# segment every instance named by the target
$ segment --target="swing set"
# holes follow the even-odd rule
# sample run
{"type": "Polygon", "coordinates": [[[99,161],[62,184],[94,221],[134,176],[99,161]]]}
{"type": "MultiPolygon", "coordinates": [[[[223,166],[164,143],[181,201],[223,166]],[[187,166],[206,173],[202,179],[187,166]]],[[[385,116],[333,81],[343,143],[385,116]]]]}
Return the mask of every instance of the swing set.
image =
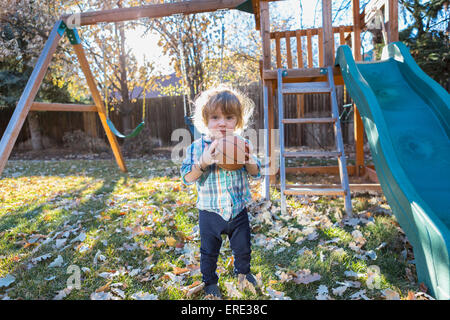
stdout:
{"type": "MultiPolygon", "coordinates": [[[[354,55],[359,61],[361,45],[359,35],[370,17],[368,10],[359,13],[359,0],[352,0],[354,26],[331,27],[331,0],[322,0],[324,28],[277,32],[271,32],[268,5],[272,0],[194,0],[157,4],[150,4],[145,6],[94,11],[63,15],[55,24],[50,33],[0,142],[0,175],[1,175],[29,111],[52,111],[97,112],[120,170],[128,172],[116,137],[129,138],[137,136],[145,126],[145,91],[144,97],[142,122],[129,134],[121,134],[109,118],[107,92],[103,100],[99,91],[88,62],[76,28],[90,25],[135,20],[143,18],[159,18],[179,14],[184,15],[222,10],[235,9],[253,14],[255,19],[256,28],[261,34],[263,55],[260,64],[260,73],[267,96],[267,110],[265,110],[265,128],[270,130],[274,128],[274,96],[277,78],[273,65],[271,53],[271,40],[275,40],[276,54],[276,67],[281,69],[280,40],[297,38],[297,48],[300,53],[307,56],[307,66],[300,58],[297,68],[293,68],[290,41],[286,41],[287,57],[287,68],[284,73],[287,82],[305,82],[316,81],[325,77],[322,73],[322,68],[333,65],[334,47],[334,33],[339,33],[341,44],[349,40],[353,42],[354,55]],[[90,105],[36,102],[34,99],[60,40],[64,35],[68,37],[90,90],[94,103],[90,105]],[[319,60],[319,67],[313,67],[312,38],[318,36],[319,60]],[[307,37],[306,50],[302,53],[301,39],[307,37]]],[[[357,109],[353,108],[355,132],[356,158],[356,166],[349,166],[349,173],[360,175],[371,168],[364,165],[363,136],[363,125],[357,109]]],[[[388,40],[393,41],[398,38],[397,21],[397,7],[392,0],[372,0],[371,2],[385,2],[389,13],[388,40]]],[[[317,167],[319,168],[299,168],[294,170],[305,172],[335,172],[337,168],[317,167]]],[[[272,163],[275,153],[271,148],[271,137],[268,137],[266,155],[272,163]]],[[[299,97],[296,111],[300,115],[304,114],[303,95],[299,97]]],[[[192,133],[195,129],[188,115],[185,100],[185,121],[192,133]]],[[[342,76],[336,67],[333,71],[336,84],[342,84],[342,76]]],[[[274,175],[270,174],[270,182],[274,182],[274,175]]],[[[224,31],[222,25],[222,42],[224,31]]]]}
{"type": "Polygon", "coordinates": [[[16,107],[8,125],[0,141],[0,176],[4,168],[27,116],[30,111],[59,111],[82,112],[94,112],[98,114],[117,163],[121,171],[128,172],[116,137],[129,138],[137,136],[145,126],[145,92],[144,92],[143,115],[142,122],[129,134],[123,134],[118,131],[110,119],[107,104],[107,93],[105,93],[105,101],[103,101],[90,67],[78,33],[76,28],[88,25],[135,20],[142,18],[159,18],[176,14],[192,14],[227,9],[237,9],[251,13],[254,8],[253,1],[249,0],[195,0],[172,3],[160,4],[152,4],[140,7],[120,8],[63,15],[54,25],[16,107]],[[68,37],[79,63],[94,101],[93,105],[34,102],[34,100],[60,40],[64,34],[68,37]]]}

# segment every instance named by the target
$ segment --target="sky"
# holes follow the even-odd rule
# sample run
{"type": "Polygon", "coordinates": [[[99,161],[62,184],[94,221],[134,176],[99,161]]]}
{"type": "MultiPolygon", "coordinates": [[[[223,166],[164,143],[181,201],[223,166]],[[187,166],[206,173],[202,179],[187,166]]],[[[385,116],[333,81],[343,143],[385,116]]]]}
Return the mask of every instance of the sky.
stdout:
{"type": "Polygon", "coordinates": [[[131,48],[135,54],[139,64],[143,64],[144,58],[148,61],[154,61],[157,68],[157,72],[161,72],[163,74],[169,74],[174,72],[173,68],[170,66],[169,57],[162,53],[162,49],[157,44],[159,37],[156,33],[150,33],[144,37],[142,37],[144,31],[142,28],[138,28],[132,31],[127,31],[126,36],[127,46],[131,48]]]}

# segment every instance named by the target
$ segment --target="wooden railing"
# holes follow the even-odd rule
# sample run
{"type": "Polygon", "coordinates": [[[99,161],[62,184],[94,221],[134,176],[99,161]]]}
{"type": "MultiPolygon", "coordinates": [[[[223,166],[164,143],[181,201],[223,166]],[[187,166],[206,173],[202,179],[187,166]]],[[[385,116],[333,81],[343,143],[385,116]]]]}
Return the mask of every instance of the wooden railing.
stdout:
{"type": "MultiPolygon", "coordinates": [[[[275,40],[275,56],[276,68],[285,68],[289,69],[298,68],[304,68],[323,67],[323,33],[322,28],[317,28],[313,29],[307,29],[290,31],[274,32],[270,32],[270,39],[275,40]],[[294,47],[291,42],[292,37],[296,40],[294,47]],[[285,45],[282,49],[282,39],[285,45]],[[314,53],[314,47],[319,48],[314,53]],[[306,51],[305,48],[304,43],[306,43],[306,51]],[[296,59],[292,58],[296,55],[296,59]],[[292,50],[293,47],[297,50],[292,50]]],[[[340,45],[347,44],[351,44],[351,38],[353,30],[353,26],[340,26],[338,27],[333,27],[333,31],[335,38],[333,49],[333,57],[335,52],[335,44],[338,43],[340,45]]]]}

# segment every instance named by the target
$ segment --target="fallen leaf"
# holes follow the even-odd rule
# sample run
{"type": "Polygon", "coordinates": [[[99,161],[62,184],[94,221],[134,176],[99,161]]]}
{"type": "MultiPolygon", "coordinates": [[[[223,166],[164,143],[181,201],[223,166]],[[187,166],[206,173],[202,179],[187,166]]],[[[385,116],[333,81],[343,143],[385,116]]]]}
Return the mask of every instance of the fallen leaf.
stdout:
{"type": "Polygon", "coordinates": [[[191,264],[186,266],[190,271],[191,275],[192,276],[196,275],[200,273],[200,265],[191,264]]]}
{"type": "Polygon", "coordinates": [[[0,278],[0,288],[3,287],[7,287],[12,283],[15,281],[15,277],[9,274],[4,277],[0,278]]]}
{"type": "Polygon", "coordinates": [[[121,298],[124,299],[125,299],[125,292],[123,290],[116,288],[111,288],[111,291],[121,298]]]}
{"type": "Polygon", "coordinates": [[[224,283],[225,287],[227,290],[227,295],[232,298],[234,297],[237,298],[241,298],[242,296],[242,295],[238,290],[234,283],[230,281],[231,282],[226,282],[224,283]]]}
{"type": "Polygon", "coordinates": [[[164,246],[164,241],[162,240],[158,240],[155,244],[156,248],[160,248],[163,244],[164,246]]]}
{"type": "Polygon", "coordinates": [[[113,297],[110,292],[106,292],[100,291],[102,292],[95,292],[90,295],[90,299],[93,300],[112,300],[113,298],[113,297]]]}
{"type": "Polygon", "coordinates": [[[186,297],[191,297],[202,290],[204,288],[205,284],[197,281],[195,282],[186,289],[188,289],[186,295],[186,297]]]}
{"type": "Polygon", "coordinates": [[[400,300],[400,297],[398,293],[391,289],[387,288],[388,289],[382,290],[383,296],[384,296],[386,300],[400,300]]]}
{"type": "Polygon", "coordinates": [[[408,291],[407,301],[408,300],[416,300],[414,292],[410,291],[408,291]]]}
{"type": "Polygon", "coordinates": [[[287,296],[285,296],[285,293],[280,291],[273,290],[273,289],[269,287],[267,288],[266,289],[267,295],[268,295],[274,300],[291,300],[291,298],[287,296]]]}
{"type": "Polygon", "coordinates": [[[76,238],[72,239],[70,243],[73,243],[77,241],[83,242],[86,238],[86,234],[83,232],[81,232],[76,238]]]}
{"type": "Polygon", "coordinates": [[[365,300],[370,300],[365,294],[365,290],[361,290],[357,292],[350,296],[350,299],[354,300],[361,299],[361,298],[365,300]]]}
{"type": "Polygon", "coordinates": [[[71,293],[71,292],[73,288],[72,287],[68,287],[58,292],[57,295],[52,299],[55,300],[61,300],[71,293]]]}
{"type": "Polygon", "coordinates": [[[172,273],[176,275],[179,275],[184,274],[189,272],[191,271],[187,268],[184,268],[174,267],[172,273]]]}
{"type": "Polygon", "coordinates": [[[304,269],[299,271],[295,274],[295,278],[293,280],[295,283],[300,284],[307,284],[312,282],[317,281],[321,279],[321,276],[317,273],[311,274],[311,271],[308,269],[304,269]]]}
{"type": "Polygon", "coordinates": [[[27,242],[24,246],[23,248],[25,248],[23,249],[27,248],[31,246],[36,246],[40,244],[36,243],[31,243],[27,242]]]}
{"type": "Polygon", "coordinates": [[[51,254],[47,254],[34,258],[31,260],[33,264],[37,264],[36,263],[41,261],[44,260],[45,260],[51,257],[51,254]]]}
{"type": "Polygon", "coordinates": [[[333,295],[335,295],[342,296],[342,295],[346,290],[349,287],[344,285],[345,286],[336,287],[338,288],[333,288],[332,291],[333,295]]]}
{"type": "Polygon", "coordinates": [[[239,274],[238,277],[238,288],[240,291],[244,291],[246,288],[254,294],[256,294],[256,290],[253,284],[248,281],[245,274],[239,274]]]}
{"type": "Polygon", "coordinates": [[[96,293],[105,291],[109,290],[110,286],[112,282],[113,281],[109,281],[108,283],[103,286],[98,288],[98,289],[95,290],[96,293]]]}
{"type": "Polygon", "coordinates": [[[428,289],[428,288],[422,281],[419,286],[419,290],[422,292],[427,293],[428,289]]]}
{"type": "Polygon", "coordinates": [[[166,236],[165,241],[168,246],[175,247],[177,242],[176,239],[175,239],[172,237],[167,237],[166,236]]]}
{"type": "Polygon", "coordinates": [[[140,291],[134,294],[130,297],[136,300],[157,300],[158,298],[158,296],[154,294],[151,294],[147,292],[140,291]]]}
{"type": "Polygon", "coordinates": [[[352,271],[346,271],[345,270],[344,275],[348,277],[360,278],[365,276],[365,274],[363,273],[359,273],[352,271]]]}
{"type": "Polygon", "coordinates": [[[57,255],[59,256],[51,263],[50,263],[48,267],[50,268],[57,267],[61,267],[63,263],[63,259],[61,255],[57,255]]]}
{"type": "Polygon", "coordinates": [[[328,289],[327,286],[323,285],[320,285],[317,290],[317,293],[316,300],[329,300],[330,298],[328,293],[328,289]]]}

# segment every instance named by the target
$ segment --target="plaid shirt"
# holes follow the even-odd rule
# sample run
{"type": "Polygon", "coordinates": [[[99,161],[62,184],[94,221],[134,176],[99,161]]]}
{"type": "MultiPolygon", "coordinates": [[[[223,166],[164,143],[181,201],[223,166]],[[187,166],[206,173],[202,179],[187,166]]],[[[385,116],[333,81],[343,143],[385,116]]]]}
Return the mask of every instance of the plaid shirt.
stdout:
{"type": "MultiPolygon", "coordinates": [[[[224,170],[215,164],[208,166],[203,174],[195,181],[197,189],[198,196],[196,205],[198,209],[210,211],[217,213],[226,221],[230,220],[239,214],[251,200],[251,194],[248,179],[249,176],[255,179],[261,179],[261,163],[257,157],[252,156],[256,163],[259,169],[257,175],[253,176],[247,173],[245,166],[241,169],[233,171],[224,170]]],[[[182,163],[180,171],[183,183],[187,185],[193,184],[195,182],[186,182],[185,175],[191,172],[193,165],[197,162],[206,146],[212,143],[211,137],[202,135],[202,137],[194,141],[186,150],[186,156],[182,163]]],[[[244,140],[250,145],[250,141],[244,138],[244,140]]]]}

